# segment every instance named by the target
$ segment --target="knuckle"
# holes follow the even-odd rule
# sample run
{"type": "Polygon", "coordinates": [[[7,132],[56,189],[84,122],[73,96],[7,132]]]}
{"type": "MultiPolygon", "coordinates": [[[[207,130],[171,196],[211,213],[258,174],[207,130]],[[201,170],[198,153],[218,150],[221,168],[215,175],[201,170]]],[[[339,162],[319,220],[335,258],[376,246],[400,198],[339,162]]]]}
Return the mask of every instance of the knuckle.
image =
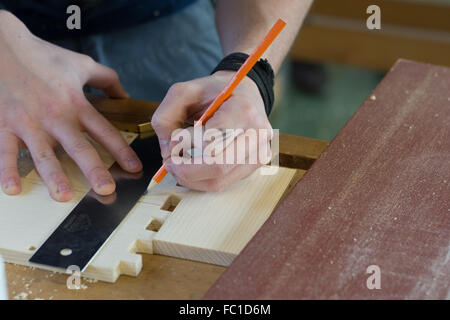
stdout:
{"type": "Polygon", "coordinates": [[[51,171],[53,172],[49,173],[48,177],[52,180],[58,183],[61,182],[65,182],[65,177],[63,173],[59,171],[51,171]]]}
{"type": "Polygon", "coordinates": [[[109,69],[111,70],[111,78],[115,81],[119,81],[119,75],[117,71],[113,69],[109,69]]]}
{"type": "Polygon", "coordinates": [[[90,150],[91,146],[87,140],[85,139],[79,139],[75,141],[74,141],[72,145],[71,146],[71,151],[75,154],[79,153],[83,153],[89,150],[90,150]]]}
{"type": "Polygon", "coordinates": [[[120,142],[120,145],[118,145],[122,148],[124,143],[125,144],[127,144],[123,140],[119,132],[114,126],[109,124],[110,123],[106,123],[106,125],[102,126],[102,128],[100,134],[102,138],[118,140],[116,141],[120,142]]]}
{"type": "Polygon", "coordinates": [[[80,58],[82,62],[85,66],[90,67],[94,66],[96,63],[94,59],[90,56],[85,54],[80,54],[80,58]]]}
{"type": "Polygon", "coordinates": [[[104,167],[100,166],[93,166],[92,168],[88,169],[86,176],[89,178],[87,179],[93,180],[97,177],[100,176],[105,175],[106,170],[104,167]]]}
{"type": "Polygon", "coordinates": [[[106,68],[105,70],[106,70],[107,75],[108,79],[108,83],[110,86],[118,82],[120,82],[119,74],[113,69],[106,66],[102,66],[106,68]]]}
{"type": "Polygon", "coordinates": [[[56,120],[61,118],[63,114],[62,109],[56,105],[58,105],[58,104],[50,100],[44,100],[46,101],[41,101],[40,106],[41,104],[41,111],[42,111],[41,115],[44,119],[49,120],[56,120]]]}
{"type": "Polygon", "coordinates": [[[160,121],[158,115],[158,111],[156,111],[153,115],[150,121],[151,121],[151,124],[154,130],[158,130],[157,129],[160,125],[160,121]]]}
{"type": "Polygon", "coordinates": [[[17,171],[17,168],[13,166],[9,166],[1,167],[0,165],[0,177],[1,175],[2,179],[6,179],[11,176],[15,175],[17,171]]]}
{"type": "Polygon", "coordinates": [[[196,92],[196,86],[191,82],[179,82],[172,85],[169,90],[170,94],[179,95],[186,95],[196,92]]]}
{"type": "Polygon", "coordinates": [[[161,128],[162,124],[161,118],[160,116],[161,110],[158,108],[151,118],[151,122],[153,129],[157,130],[157,129],[161,128]]]}
{"type": "Polygon", "coordinates": [[[28,115],[23,103],[19,101],[14,100],[12,101],[7,102],[8,108],[8,113],[5,120],[8,121],[16,121],[18,120],[27,121],[31,119],[28,115]]]}
{"type": "Polygon", "coordinates": [[[151,123],[152,127],[159,136],[160,134],[160,133],[164,132],[164,130],[167,126],[166,122],[163,121],[161,116],[159,116],[161,115],[156,113],[152,116],[151,123]]]}
{"type": "MultiPolygon", "coordinates": [[[[4,157],[9,156],[16,156],[17,152],[18,151],[13,150],[12,148],[8,148],[4,146],[0,145],[0,156],[4,157]]],[[[1,164],[1,158],[0,160],[0,166],[1,164]]]]}
{"type": "Polygon", "coordinates": [[[246,121],[255,121],[256,119],[255,115],[256,111],[254,105],[248,100],[246,99],[242,101],[241,106],[241,114],[246,121]]]}
{"type": "Polygon", "coordinates": [[[125,159],[125,160],[130,158],[134,156],[131,147],[130,147],[124,143],[124,145],[119,145],[117,149],[117,153],[120,158],[125,159]]]}
{"type": "Polygon", "coordinates": [[[68,88],[66,91],[66,95],[65,100],[70,104],[74,105],[79,106],[79,107],[84,106],[87,104],[86,100],[84,96],[81,92],[77,90],[72,88],[68,88]]]}
{"type": "Polygon", "coordinates": [[[38,166],[50,161],[52,161],[56,158],[55,157],[54,153],[50,150],[40,150],[35,153],[36,164],[38,165],[38,166]]]}
{"type": "Polygon", "coordinates": [[[257,126],[257,128],[266,129],[267,129],[271,126],[269,124],[268,126],[268,121],[266,116],[258,112],[256,116],[254,117],[255,119],[255,126],[257,126]]]}

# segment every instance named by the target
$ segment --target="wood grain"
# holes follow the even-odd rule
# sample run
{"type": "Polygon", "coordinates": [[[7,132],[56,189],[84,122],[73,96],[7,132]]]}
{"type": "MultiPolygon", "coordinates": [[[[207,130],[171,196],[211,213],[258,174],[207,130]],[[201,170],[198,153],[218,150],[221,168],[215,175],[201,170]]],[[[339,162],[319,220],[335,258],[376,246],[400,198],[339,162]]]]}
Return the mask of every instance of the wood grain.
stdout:
{"type": "MultiPolygon", "coordinates": [[[[280,168],[272,175],[262,175],[263,171],[273,167],[267,167],[259,169],[245,179],[221,192],[213,193],[196,192],[179,186],[171,174],[150,193],[142,197],[117,228],[83,273],[85,277],[114,283],[122,275],[138,276],[142,268],[142,253],[154,254],[154,246],[160,254],[223,265],[228,265],[252,237],[268,217],[296,174],[296,169],[280,168]],[[159,234],[161,225],[163,234],[154,242],[155,235],[159,234]]],[[[48,196],[47,189],[37,172],[33,170],[22,180],[23,192],[16,197],[0,194],[0,252],[7,262],[36,267],[64,273],[65,270],[31,264],[27,261],[61,223],[90,189],[90,185],[74,161],[66,153],[60,152],[58,158],[71,183],[74,194],[72,201],[62,203],[54,201],[48,196]]],[[[114,160],[100,145],[92,142],[101,156],[106,167],[110,167],[114,160]]],[[[137,136],[133,133],[123,133],[129,143],[137,136]]]]}
{"type": "MultiPolygon", "coordinates": [[[[48,194],[47,188],[35,170],[31,171],[27,176],[21,179],[22,185],[22,193],[17,196],[10,196],[0,193],[0,251],[6,262],[21,264],[27,266],[32,265],[27,261],[72,210],[87,192],[90,188],[89,183],[73,160],[65,152],[58,152],[58,158],[70,181],[73,188],[73,200],[63,203],[52,200],[48,194]]],[[[177,194],[181,197],[187,190],[177,186],[173,179],[157,192],[142,197],[134,208],[119,226],[114,234],[96,256],[83,273],[85,277],[106,281],[113,282],[122,274],[137,276],[142,268],[142,256],[136,253],[152,253],[152,239],[155,233],[145,228],[154,220],[164,221],[169,214],[160,208],[171,193],[177,194]]],[[[114,161],[111,155],[98,145],[93,143],[106,167],[110,167],[114,161]]],[[[137,135],[132,133],[122,133],[129,144],[137,135]]],[[[65,273],[65,270],[44,266],[39,266],[39,268],[65,273]]]]}
{"type": "MultiPolygon", "coordinates": [[[[153,239],[153,249],[155,253],[159,254],[205,262],[224,266],[228,266],[250,240],[271,214],[296,174],[297,170],[279,167],[276,174],[264,176],[258,171],[250,176],[218,194],[198,192],[183,200],[176,208],[164,223],[153,239]]],[[[305,172],[297,172],[302,175],[305,172]]]]}
{"type": "MultiPolygon", "coordinates": [[[[9,291],[11,299],[200,299],[217,279],[225,269],[224,267],[187,260],[155,255],[142,255],[143,268],[138,277],[123,276],[118,279],[116,283],[96,282],[82,278],[82,290],[68,290],[66,284],[68,276],[34,268],[11,264],[6,264],[6,273],[9,291]]],[[[90,101],[108,118],[113,115],[115,120],[122,126],[126,126],[131,131],[137,130],[138,124],[147,122],[157,103],[130,99],[112,99],[96,96],[89,96],[90,101]],[[138,105],[147,110],[137,111],[133,109],[133,105],[138,105]]],[[[302,163],[305,158],[317,158],[326,146],[328,142],[302,137],[291,136],[284,144],[287,135],[280,133],[280,153],[290,155],[286,158],[280,157],[280,164],[295,168],[295,163],[302,163]],[[285,163],[283,159],[289,159],[285,163]]],[[[300,176],[296,176],[291,185],[295,185],[300,176]]]]}
{"type": "Polygon", "coordinates": [[[252,240],[205,296],[206,299],[450,299],[450,266],[448,260],[450,250],[450,69],[401,60],[392,69],[293,190],[278,207],[252,240]],[[369,265],[378,265],[381,271],[381,289],[369,290],[365,283],[370,275],[366,271],[369,265]]]}

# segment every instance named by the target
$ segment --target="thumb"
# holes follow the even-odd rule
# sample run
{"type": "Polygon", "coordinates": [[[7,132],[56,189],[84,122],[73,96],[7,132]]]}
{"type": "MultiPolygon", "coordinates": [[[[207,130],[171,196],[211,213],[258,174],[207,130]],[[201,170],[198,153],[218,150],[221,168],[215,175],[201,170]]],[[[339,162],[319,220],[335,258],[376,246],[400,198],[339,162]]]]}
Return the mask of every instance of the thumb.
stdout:
{"type": "Polygon", "coordinates": [[[109,97],[116,98],[128,98],[129,94],[123,88],[118,76],[117,72],[110,68],[96,62],[95,62],[91,72],[86,83],[87,85],[100,90],[104,91],[109,97]]]}
{"type": "Polygon", "coordinates": [[[202,88],[192,81],[190,82],[176,83],[170,88],[162,102],[153,115],[151,122],[154,129],[158,137],[162,156],[164,160],[171,154],[170,144],[172,133],[177,129],[182,128],[184,123],[189,117],[203,109],[201,101],[202,99],[202,88]]]}

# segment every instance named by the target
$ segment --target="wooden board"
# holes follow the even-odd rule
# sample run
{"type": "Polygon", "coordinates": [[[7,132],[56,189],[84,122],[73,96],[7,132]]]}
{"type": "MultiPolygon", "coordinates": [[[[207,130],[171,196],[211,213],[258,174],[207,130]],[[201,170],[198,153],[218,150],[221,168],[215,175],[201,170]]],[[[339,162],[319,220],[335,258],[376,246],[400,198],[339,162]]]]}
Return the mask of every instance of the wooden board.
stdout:
{"type": "MultiPolygon", "coordinates": [[[[182,259],[158,255],[142,254],[143,267],[138,277],[122,276],[114,283],[109,283],[87,279],[82,279],[82,288],[78,290],[68,290],[66,283],[69,275],[59,274],[40,269],[12,264],[6,264],[6,272],[9,291],[11,299],[134,299],[200,299],[223,272],[225,267],[182,259]]],[[[158,104],[157,103],[132,99],[111,99],[96,97],[88,97],[94,106],[109,119],[112,113],[116,122],[126,130],[135,130],[139,124],[148,122],[149,117],[158,104]],[[135,110],[135,106],[139,106],[139,110],[135,110]],[[133,119],[130,124],[129,118],[133,119]]],[[[280,133],[280,165],[286,167],[308,169],[312,159],[317,159],[329,143],[325,141],[280,133]]]]}
{"type": "MultiPolygon", "coordinates": [[[[296,170],[279,168],[279,174],[272,176],[262,176],[258,171],[238,185],[230,188],[226,191],[209,196],[180,187],[170,175],[156,188],[149,194],[143,197],[117,229],[114,235],[106,244],[86,269],[83,275],[90,278],[113,282],[122,274],[137,276],[142,268],[142,256],[136,253],[153,253],[153,239],[159,228],[167,219],[174,225],[179,225],[176,219],[183,219],[183,215],[175,205],[195,210],[205,205],[205,197],[220,199],[226,203],[234,202],[237,194],[242,195],[242,187],[248,189],[247,196],[238,200],[245,199],[247,205],[242,208],[258,208],[258,210],[243,210],[237,206],[232,212],[241,217],[249,216],[254,222],[254,233],[239,234],[240,243],[225,251],[227,255],[236,255],[250,239],[260,225],[264,222],[295,175],[296,170]],[[255,194],[261,195],[266,198],[262,209],[255,194]]],[[[74,192],[74,199],[67,203],[61,203],[51,200],[45,186],[38,175],[34,170],[22,179],[23,191],[21,195],[12,197],[0,193],[0,252],[7,262],[28,265],[28,260],[36,249],[41,245],[76,205],[89,189],[89,184],[73,161],[63,151],[58,156],[71,182],[74,192]]],[[[219,208],[204,218],[210,218],[213,214],[216,220],[222,219],[229,229],[222,229],[218,226],[224,241],[235,236],[233,229],[241,226],[225,207],[219,208]]],[[[186,256],[186,258],[214,263],[219,261],[200,258],[202,252],[213,252],[223,250],[212,241],[202,241],[202,246],[197,248],[197,256],[186,256]]],[[[95,144],[105,164],[109,167],[113,162],[111,156],[99,146],[95,144]]],[[[124,133],[129,143],[137,135],[129,133],[124,133]]],[[[177,242],[172,248],[186,244],[177,242]]],[[[202,224],[202,220],[197,220],[198,226],[202,224]]]]}
{"type": "Polygon", "coordinates": [[[400,60],[392,69],[291,192],[282,202],[242,252],[207,293],[205,299],[450,299],[450,265],[450,69],[400,60]],[[369,289],[367,267],[377,265],[380,269],[381,289],[369,289]]]}
{"type": "Polygon", "coordinates": [[[219,196],[215,193],[193,192],[180,203],[153,239],[154,253],[210,263],[224,266],[228,266],[250,240],[267,219],[293,179],[294,169],[278,168],[279,172],[275,175],[265,176],[255,174],[237,183],[233,187],[223,191],[219,196]]]}

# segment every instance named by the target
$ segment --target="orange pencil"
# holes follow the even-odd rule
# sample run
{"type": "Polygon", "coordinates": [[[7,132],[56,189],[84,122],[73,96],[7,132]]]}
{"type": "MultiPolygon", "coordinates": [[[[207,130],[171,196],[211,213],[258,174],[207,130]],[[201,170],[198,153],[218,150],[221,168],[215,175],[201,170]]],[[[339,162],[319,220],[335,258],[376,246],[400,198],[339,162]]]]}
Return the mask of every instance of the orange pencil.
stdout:
{"type": "MultiPolygon", "coordinates": [[[[195,126],[204,125],[214,114],[220,107],[224,101],[230,97],[233,91],[245,77],[282,30],[286,24],[283,20],[279,19],[278,20],[268,33],[266,36],[256,49],[248,58],[235,74],[229,81],[225,87],[215,99],[196,123],[195,126]]],[[[161,182],[167,173],[164,164],[161,167],[153,177],[147,189],[148,192],[161,182]]]]}

